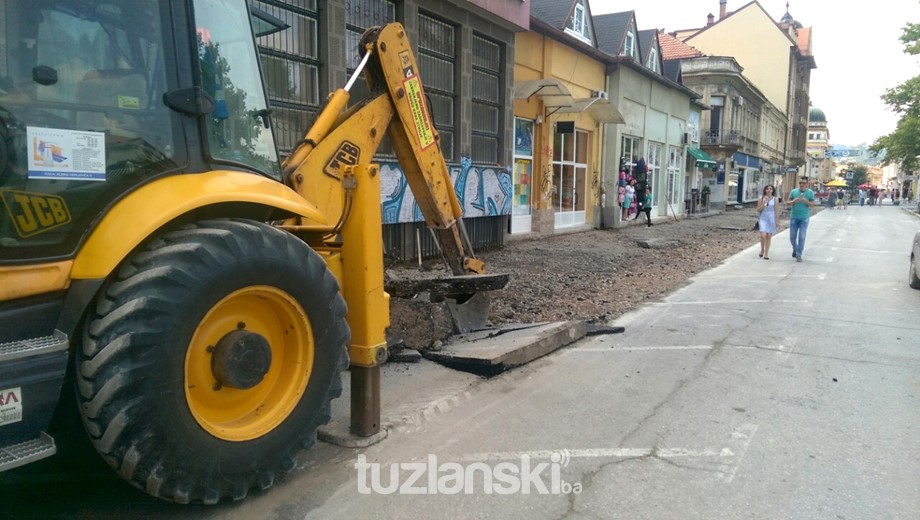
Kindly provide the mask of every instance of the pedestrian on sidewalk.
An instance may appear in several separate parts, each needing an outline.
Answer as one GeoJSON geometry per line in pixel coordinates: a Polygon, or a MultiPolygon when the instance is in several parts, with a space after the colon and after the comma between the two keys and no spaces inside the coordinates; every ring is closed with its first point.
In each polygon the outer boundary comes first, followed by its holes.
{"type": "Polygon", "coordinates": [[[635,196],[635,179],[631,179],[625,188],[625,192],[624,199],[622,205],[622,211],[621,220],[625,222],[625,221],[629,220],[630,209],[633,203],[633,199],[635,196]]]}
{"type": "Polygon", "coordinates": [[[828,209],[836,209],[838,196],[836,190],[830,190],[828,193],[827,203],[828,209]]]}
{"type": "Polygon", "coordinates": [[[759,215],[758,222],[758,226],[760,237],[761,250],[759,256],[765,260],[769,260],[769,253],[772,237],[776,232],[777,224],[779,220],[779,206],[773,185],[766,185],[763,190],[761,199],[758,201],[757,210],[759,215]]]}
{"type": "Polygon", "coordinates": [[[808,188],[808,178],[802,178],[799,182],[799,187],[791,191],[789,198],[789,202],[791,206],[789,231],[793,257],[795,257],[797,262],[802,262],[802,255],[804,248],[807,230],[809,222],[811,209],[814,205],[815,196],[813,191],[808,188]]]}
{"type": "Polygon", "coordinates": [[[650,216],[652,208],[653,201],[652,197],[651,188],[647,187],[645,191],[645,196],[641,203],[642,210],[645,214],[647,221],[647,227],[651,227],[653,225],[650,216]]]}
{"type": "Polygon", "coordinates": [[[859,188],[859,204],[860,206],[864,206],[866,201],[867,195],[867,193],[865,189],[861,188],[859,188]]]}

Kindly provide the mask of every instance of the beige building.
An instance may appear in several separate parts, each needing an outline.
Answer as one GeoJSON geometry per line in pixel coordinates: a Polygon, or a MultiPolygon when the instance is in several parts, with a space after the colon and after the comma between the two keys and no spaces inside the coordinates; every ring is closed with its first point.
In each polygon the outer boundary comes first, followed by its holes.
{"type": "MultiPolygon", "coordinates": [[[[720,0],[718,21],[712,14],[703,28],[676,31],[672,35],[709,57],[732,57],[743,72],[743,76],[767,101],[761,105],[769,107],[761,117],[760,150],[758,167],[763,173],[761,181],[787,185],[784,189],[789,190],[797,176],[803,172],[807,156],[806,151],[808,96],[811,70],[816,66],[812,53],[811,30],[798,23],[787,12],[779,22],[774,21],[759,3],[755,0],[730,13],[727,8],[727,0],[720,0]],[[774,130],[771,123],[777,119],[776,112],[783,120],[782,139],[778,146],[771,134],[774,130]],[[780,151],[782,159],[778,161],[774,159],[780,151]]],[[[749,188],[743,185],[740,190],[744,201],[749,188]]],[[[744,139],[752,138],[755,134],[748,134],[744,139]]]]}
{"type": "Polygon", "coordinates": [[[830,132],[825,114],[822,110],[813,107],[809,112],[809,119],[806,146],[808,157],[807,177],[820,182],[828,182],[834,178],[834,161],[829,155],[830,145],[829,138],[830,132]]]}

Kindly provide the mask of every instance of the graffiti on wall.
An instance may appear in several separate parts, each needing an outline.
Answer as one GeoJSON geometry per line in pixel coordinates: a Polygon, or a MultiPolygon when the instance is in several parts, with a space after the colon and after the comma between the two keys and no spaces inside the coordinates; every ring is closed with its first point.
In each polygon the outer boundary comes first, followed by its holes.
{"type": "Polygon", "coordinates": [[[541,152],[543,160],[543,166],[541,174],[541,185],[540,190],[541,196],[544,201],[550,200],[553,194],[553,171],[551,166],[553,155],[553,149],[549,146],[544,146],[541,152]]]}
{"type": "Polygon", "coordinates": [[[603,191],[600,185],[600,180],[599,171],[595,169],[592,174],[591,184],[592,192],[595,196],[595,200],[599,202],[601,200],[602,192],[603,191]]]}
{"type": "MultiPolygon", "coordinates": [[[[449,172],[465,217],[511,215],[512,175],[508,168],[500,166],[487,166],[473,165],[469,157],[462,157],[459,165],[448,165],[449,172]]],[[[399,164],[395,162],[380,162],[382,215],[384,224],[412,222],[425,220],[408,185],[399,164]]]]}

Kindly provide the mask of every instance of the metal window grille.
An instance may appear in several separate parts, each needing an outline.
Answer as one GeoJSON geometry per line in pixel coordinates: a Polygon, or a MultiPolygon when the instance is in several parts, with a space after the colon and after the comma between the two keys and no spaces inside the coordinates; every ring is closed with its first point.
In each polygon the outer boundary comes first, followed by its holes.
{"type": "Polygon", "coordinates": [[[279,151],[282,156],[290,154],[295,143],[302,138],[318,111],[321,97],[319,91],[319,70],[322,65],[318,51],[318,13],[316,0],[251,0],[252,4],[289,24],[289,29],[258,38],[257,43],[261,56],[263,73],[267,90],[269,104],[273,110],[273,127],[279,151]]]}
{"type": "Polygon", "coordinates": [[[455,119],[454,115],[456,102],[456,28],[451,25],[424,14],[419,14],[419,35],[418,52],[419,66],[426,94],[431,106],[431,115],[440,136],[440,145],[442,153],[448,161],[455,160],[455,119]]]}
{"type": "Polygon", "coordinates": [[[501,162],[500,152],[501,148],[501,108],[503,81],[501,72],[503,63],[502,48],[499,44],[474,34],[472,42],[472,150],[471,157],[473,161],[497,164],[501,162]]]}
{"type": "MultiPolygon", "coordinates": [[[[388,0],[347,0],[345,4],[346,8],[346,56],[347,70],[350,77],[360,62],[361,57],[359,46],[360,38],[366,29],[375,26],[387,24],[396,20],[396,7],[395,2],[388,0]]],[[[366,82],[363,78],[354,83],[350,91],[350,103],[353,104],[369,98],[371,95],[366,82]]],[[[395,157],[395,152],[386,135],[376,153],[376,157],[395,157]]]]}

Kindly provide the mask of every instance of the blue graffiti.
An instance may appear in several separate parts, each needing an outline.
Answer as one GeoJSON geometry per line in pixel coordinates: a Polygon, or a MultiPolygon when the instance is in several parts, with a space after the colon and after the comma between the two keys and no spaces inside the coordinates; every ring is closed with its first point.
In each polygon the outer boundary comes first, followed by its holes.
{"type": "MultiPolygon", "coordinates": [[[[449,171],[465,217],[511,215],[511,195],[513,191],[513,182],[511,172],[508,168],[499,166],[474,166],[469,157],[462,157],[459,165],[449,166],[449,171]]],[[[382,217],[385,224],[419,221],[425,220],[400,168],[396,162],[383,162],[381,166],[381,191],[382,217]]]]}

